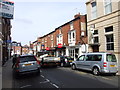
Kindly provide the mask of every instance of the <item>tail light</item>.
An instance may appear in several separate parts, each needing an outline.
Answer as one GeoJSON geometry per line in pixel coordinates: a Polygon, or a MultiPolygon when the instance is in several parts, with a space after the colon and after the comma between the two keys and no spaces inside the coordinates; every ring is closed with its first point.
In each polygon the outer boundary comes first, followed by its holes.
{"type": "Polygon", "coordinates": [[[105,61],[103,64],[103,67],[107,67],[107,63],[105,61]]]}
{"type": "Polygon", "coordinates": [[[34,56],[38,64],[40,64],[40,61],[37,60],[36,56],[34,56]]]}
{"type": "Polygon", "coordinates": [[[20,59],[19,57],[16,61],[17,61],[16,64],[17,69],[19,67],[20,59]]]}

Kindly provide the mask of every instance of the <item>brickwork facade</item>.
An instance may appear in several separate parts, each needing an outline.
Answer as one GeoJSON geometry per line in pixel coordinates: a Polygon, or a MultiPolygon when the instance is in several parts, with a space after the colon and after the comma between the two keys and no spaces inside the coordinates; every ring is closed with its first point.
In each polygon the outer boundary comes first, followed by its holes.
{"type": "Polygon", "coordinates": [[[47,34],[41,37],[39,37],[37,41],[41,44],[40,46],[40,50],[44,50],[49,49],[48,51],[53,52],[51,53],[57,56],[61,55],[65,55],[69,56],[72,55],[74,59],[76,53],[80,55],[81,54],[85,52],[87,52],[87,32],[86,25],[87,27],[86,23],[87,19],[86,21],[86,15],[82,15],[78,14],[74,16],[74,19],[56,28],[54,31],[47,34]],[[59,46],[60,45],[63,47],[59,48],[59,46]],[[81,49],[84,48],[83,50],[81,49]]]}

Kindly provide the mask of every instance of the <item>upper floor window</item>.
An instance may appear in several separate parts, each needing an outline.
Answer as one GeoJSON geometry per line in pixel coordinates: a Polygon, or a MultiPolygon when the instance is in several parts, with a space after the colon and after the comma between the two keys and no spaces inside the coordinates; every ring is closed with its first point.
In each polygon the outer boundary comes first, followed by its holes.
{"type": "Polygon", "coordinates": [[[73,22],[71,22],[70,25],[70,30],[73,30],[74,29],[73,24],[73,22]]]}
{"type": "Polygon", "coordinates": [[[104,0],[105,8],[105,14],[108,14],[112,12],[112,5],[111,0],[104,0]]]}
{"type": "Polygon", "coordinates": [[[53,35],[51,35],[51,40],[53,40],[53,35]]]}
{"type": "Polygon", "coordinates": [[[60,42],[61,45],[63,42],[63,35],[62,34],[58,34],[57,37],[57,46],[60,42]]]}
{"type": "Polygon", "coordinates": [[[94,37],[94,43],[99,43],[99,37],[97,36],[98,37],[94,37]]]}
{"type": "Polygon", "coordinates": [[[92,19],[95,19],[97,16],[97,7],[96,2],[92,2],[91,4],[92,8],[91,12],[92,16],[92,19]]]}
{"type": "Polygon", "coordinates": [[[109,34],[111,35],[106,35],[106,46],[107,50],[114,50],[114,39],[113,34],[109,34]]]}
{"type": "Polygon", "coordinates": [[[106,27],[105,29],[105,33],[109,32],[113,32],[113,26],[109,26],[111,27],[106,27]]]}
{"type": "Polygon", "coordinates": [[[83,22],[81,22],[81,30],[84,31],[86,30],[86,24],[83,22]]]}
{"type": "Polygon", "coordinates": [[[68,41],[69,43],[74,42],[76,38],[76,34],[75,31],[72,31],[68,32],[68,41]]]}
{"type": "Polygon", "coordinates": [[[94,30],[94,31],[93,35],[97,35],[98,34],[98,30],[94,30]]]}

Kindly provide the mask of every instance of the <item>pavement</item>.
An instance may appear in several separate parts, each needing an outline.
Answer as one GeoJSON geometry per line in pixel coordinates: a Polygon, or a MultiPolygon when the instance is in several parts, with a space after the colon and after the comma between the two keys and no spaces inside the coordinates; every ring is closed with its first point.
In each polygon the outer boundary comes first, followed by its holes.
{"type": "Polygon", "coordinates": [[[13,60],[9,59],[2,68],[2,88],[12,88],[13,77],[12,76],[12,61],[13,60]]]}

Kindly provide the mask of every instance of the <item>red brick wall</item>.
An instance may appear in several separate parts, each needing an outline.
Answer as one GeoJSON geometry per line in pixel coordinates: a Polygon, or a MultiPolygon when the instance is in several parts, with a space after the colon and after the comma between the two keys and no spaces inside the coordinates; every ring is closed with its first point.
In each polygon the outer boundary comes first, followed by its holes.
{"type": "MultiPolygon", "coordinates": [[[[77,19],[73,21],[74,29],[75,31],[76,29],[76,44],[77,46],[79,42],[83,43],[82,42],[80,38],[81,34],[81,22],[86,22],[86,18],[85,15],[82,15],[81,17],[80,15],[80,19],[77,19]]],[[[51,35],[53,35],[54,46],[58,45],[57,44],[57,36],[59,33],[59,28],[55,30],[56,31],[50,34],[48,34],[48,35],[43,37],[39,39],[39,42],[42,42],[42,40],[40,40],[44,38],[44,41],[46,37],[47,38],[47,42],[43,41],[45,42],[44,45],[46,44],[47,46],[51,47],[51,42],[52,44],[51,40],[51,35]],[[49,35],[50,37],[48,37],[49,35]]],[[[63,45],[65,43],[66,46],[68,46],[68,33],[70,30],[70,23],[68,23],[66,24],[61,27],[63,36],[63,45]]],[[[85,30],[85,35],[86,36],[82,37],[82,41],[83,39],[85,43],[87,43],[87,39],[86,32],[85,30]]],[[[78,14],[77,17],[79,17],[79,16],[78,14]]]]}

